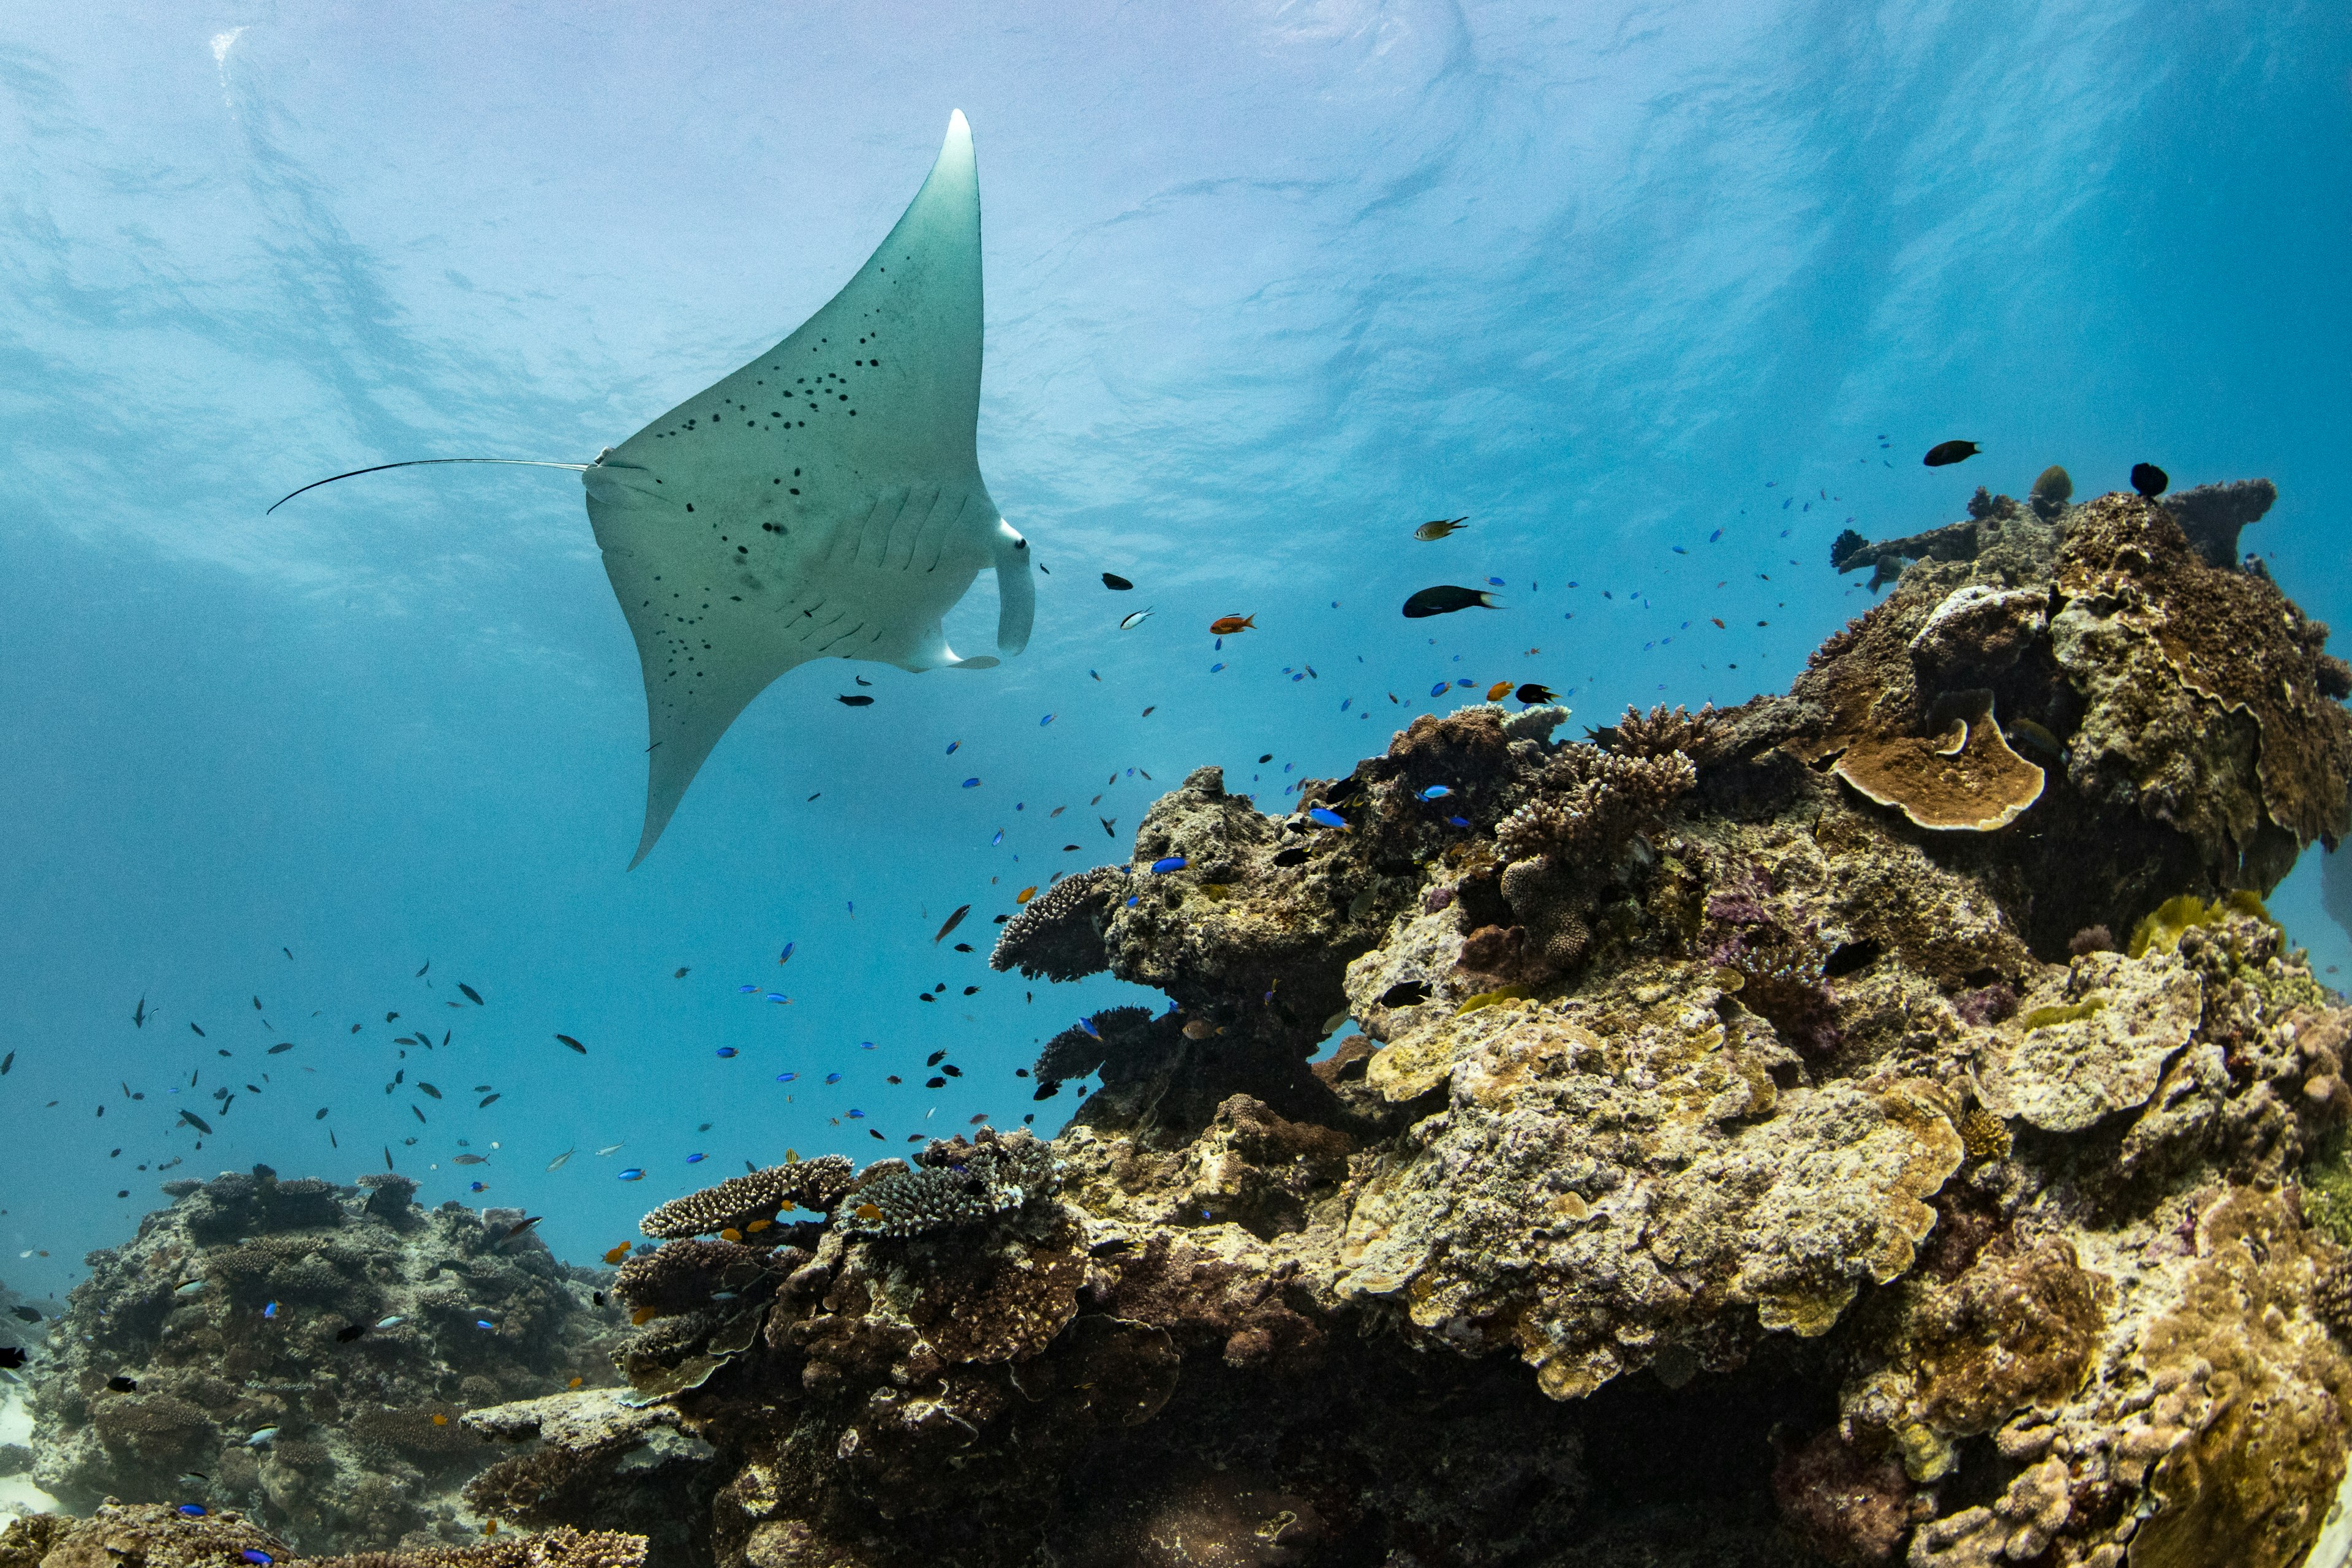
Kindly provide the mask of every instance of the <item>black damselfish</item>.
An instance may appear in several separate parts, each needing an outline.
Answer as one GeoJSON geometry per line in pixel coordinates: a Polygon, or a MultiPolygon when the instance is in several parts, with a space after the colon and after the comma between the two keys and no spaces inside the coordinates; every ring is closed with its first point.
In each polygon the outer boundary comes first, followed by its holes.
{"type": "Polygon", "coordinates": [[[1422,618],[1455,612],[1473,607],[1501,608],[1493,595],[1483,591],[1454,585],[1436,585],[1416,592],[1402,605],[1402,615],[1407,618],[1422,618]]]}

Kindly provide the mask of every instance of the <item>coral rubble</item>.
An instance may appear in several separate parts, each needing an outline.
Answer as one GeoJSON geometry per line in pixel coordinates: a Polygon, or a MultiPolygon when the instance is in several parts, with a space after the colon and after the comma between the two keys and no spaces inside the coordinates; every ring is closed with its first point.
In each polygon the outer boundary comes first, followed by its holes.
{"type": "Polygon", "coordinates": [[[605,1274],[559,1265],[515,1209],[420,1208],[404,1176],[348,1187],[257,1170],[171,1184],[174,1204],[144,1217],[135,1240],[89,1256],[90,1274],[52,1326],[51,1354],[31,1367],[38,1482],[69,1509],[85,1510],[105,1498],[238,1508],[260,1526],[310,1553],[356,1550],[400,1541],[468,1539],[455,1489],[499,1456],[459,1419],[467,1408],[556,1391],[571,1381],[614,1382],[605,1353],[624,1322],[620,1310],[591,1302],[605,1274]]]}

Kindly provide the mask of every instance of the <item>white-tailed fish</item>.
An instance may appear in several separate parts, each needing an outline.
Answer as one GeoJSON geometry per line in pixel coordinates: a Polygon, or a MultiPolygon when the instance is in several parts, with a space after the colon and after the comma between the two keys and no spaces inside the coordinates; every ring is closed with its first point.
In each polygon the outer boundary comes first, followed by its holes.
{"type": "Polygon", "coordinates": [[[1118,629],[1123,630],[1131,629],[1139,626],[1154,613],[1150,607],[1142,611],[1132,613],[1122,619],[1118,624],[1118,629]]]}

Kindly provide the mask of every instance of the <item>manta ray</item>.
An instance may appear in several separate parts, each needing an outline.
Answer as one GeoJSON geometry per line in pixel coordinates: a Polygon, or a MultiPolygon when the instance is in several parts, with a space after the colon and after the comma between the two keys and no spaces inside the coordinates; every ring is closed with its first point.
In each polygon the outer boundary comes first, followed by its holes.
{"type": "Polygon", "coordinates": [[[697,772],[737,715],[785,670],[825,656],[887,663],[910,671],[994,668],[996,657],[961,658],[947,644],[942,619],[986,567],[997,573],[999,652],[1017,656],[1030,637],[1035,598],[1027,542],[999,513],[977,466],[976,429],[982,353],[982,300],[977,168],[969,124],[956,110],[930,174],[888,236],[835,297],[781,342],[585,464],[506,458],[419,458],[352,472],[462,461],[572,468],[583,474],[588,515],[612,585],[639,650],[648,712],[647,805],[632,869],[651,851],[697,772]]]}

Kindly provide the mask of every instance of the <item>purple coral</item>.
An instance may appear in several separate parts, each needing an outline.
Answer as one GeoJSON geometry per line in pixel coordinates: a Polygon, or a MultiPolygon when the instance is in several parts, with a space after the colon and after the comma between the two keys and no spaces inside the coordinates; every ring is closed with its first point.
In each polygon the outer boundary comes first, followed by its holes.
{"type": "Polygon", "coordinates": [[[1961,1018],[1970,1026],[1984,1026],[2003,1021],[2015,1014],[2020,1000],[2014,989],[2005,982],[1997,981],[1980,988],[1966,992],[1954,998],[1953,1006],[1961,1018]]]}

